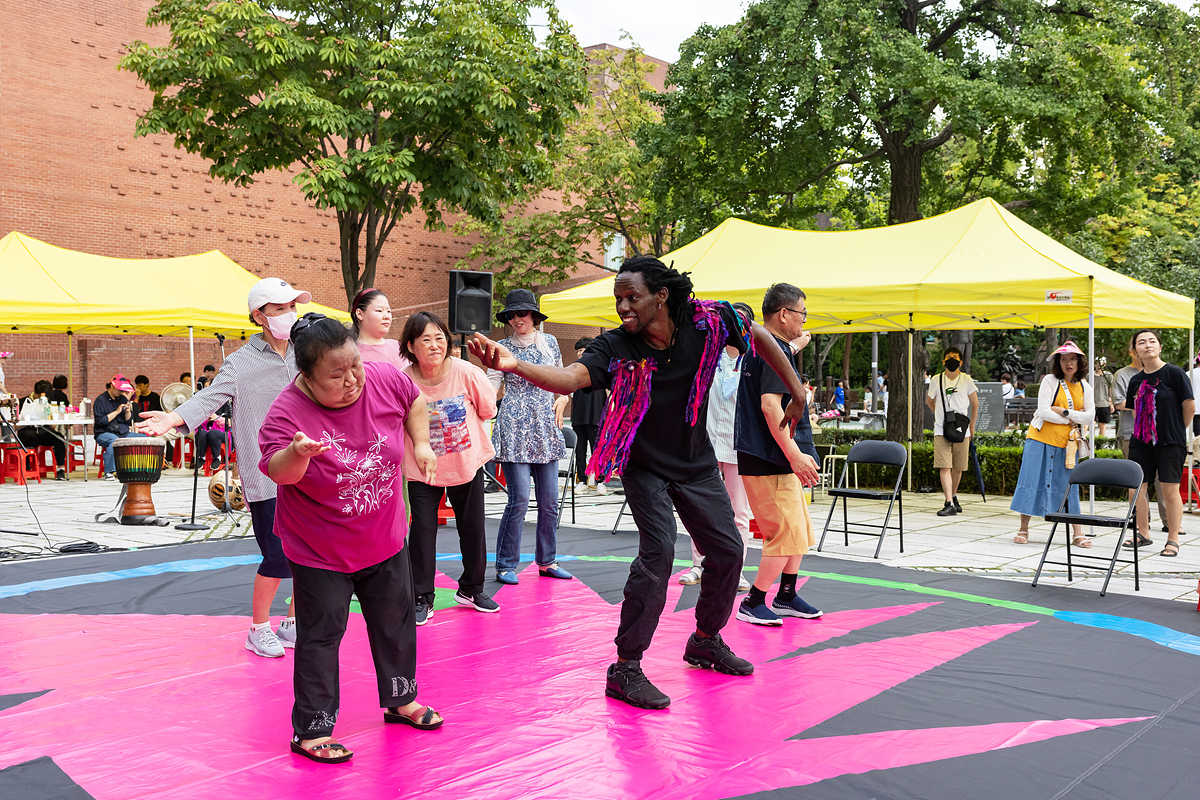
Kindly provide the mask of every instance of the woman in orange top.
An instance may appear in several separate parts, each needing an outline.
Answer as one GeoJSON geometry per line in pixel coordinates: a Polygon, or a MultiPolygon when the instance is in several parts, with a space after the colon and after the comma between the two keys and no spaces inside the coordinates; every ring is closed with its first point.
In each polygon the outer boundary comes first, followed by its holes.
{"type": "MultiPolygon", "coordinates": [[[[1020,514],[1020,528],[1013,541],[1020,544],[1028,542],[1030,516],[1040,516],[1059,511],[1066,495],[1069,513],[1079,513],[1079,487],[1069,485],[1070,470],[1066,466],[1066,453],[1072,427],[1077,425],[1083,431],[1093,422],[1095,410],[1092,386],[1086,381],[1087,363],[1083,353],[1073,341],[1067,341],[1051,355],[1052,371],[1042,379],[1038,393],[1038,408],[1029,427],[1023,451],[1019,477],[1010,508],[1020,514]]],[[[1073,528],[1073,545],[1084,548],[1092,546],[1076,524],[1073,528]]]]}

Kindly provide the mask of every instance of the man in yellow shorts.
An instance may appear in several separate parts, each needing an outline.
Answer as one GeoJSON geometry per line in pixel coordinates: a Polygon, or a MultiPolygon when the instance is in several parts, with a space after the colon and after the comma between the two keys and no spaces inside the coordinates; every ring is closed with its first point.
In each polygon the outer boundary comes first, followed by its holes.
{"type": "MultiPolygon", "coordinates": [[[[790,399],[784,381],[768,367],[760,355],[746,355],[743,362],[735,421],[735,444],[739,471],[752,512],[764,537],[763,551],[756,580],[737,610],[736,619],[756,625],[780,626],[782,616],[816,619],[823,613],[796,595],[797,572],[804,554],[816,541],[803,486],[818,482],[818,468],[814,459],[800,451],[787,427],[781,428],[783,411],[790,399]],[[766,602],[766,594],[778,578],[780,586],[769,608],[766,602]]],[[[783,352],[791,356],[789,342],[801,335],[806,317],[805,294],[797,287],[784,283],[771,285],[762,300],[763,324],[783,352]]]]}

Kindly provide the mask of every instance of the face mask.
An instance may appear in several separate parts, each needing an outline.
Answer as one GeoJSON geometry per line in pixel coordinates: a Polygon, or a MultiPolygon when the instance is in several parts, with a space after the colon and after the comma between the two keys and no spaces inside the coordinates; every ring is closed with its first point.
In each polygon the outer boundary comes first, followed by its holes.
{"type": "Polygon", "coordinates": [[[289,340],[291,328],[297,319],[297,313],[293,310],[273,317],[267,317],[267,326],[269,331],[276,339],[285,340],[289,340]]]}
{"type": "Polygon", "coordinates": [[[949,371],[957,371],[961,365],[961,363],[958,359],[950,358],[945,361],[944,364],[948,372],[949,371]]]}

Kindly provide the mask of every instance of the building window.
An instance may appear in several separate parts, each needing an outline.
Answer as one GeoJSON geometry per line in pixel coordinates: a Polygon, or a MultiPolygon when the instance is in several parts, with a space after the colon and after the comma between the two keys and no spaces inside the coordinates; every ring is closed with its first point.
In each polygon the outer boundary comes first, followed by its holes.
{"type": "Polygon", "coordinates": [[[615,271],[619,268],[625,258],[625,238],[620,234],[616,234],[607,244],[605,250],[604,263],[606,268],[615,271]]]}

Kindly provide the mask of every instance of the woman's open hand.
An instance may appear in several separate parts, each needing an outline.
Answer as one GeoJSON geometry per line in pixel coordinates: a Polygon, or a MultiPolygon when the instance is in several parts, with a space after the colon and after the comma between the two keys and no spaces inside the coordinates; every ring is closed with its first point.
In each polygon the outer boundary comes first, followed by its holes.
{"type": "Polygon", "coordinates": [[[313,440],[301,431],[297,431],[294,435],[292,442],[289,446],[295,454],[304,458],[310,459],[329,450],[329,446],[313,440]]]}

